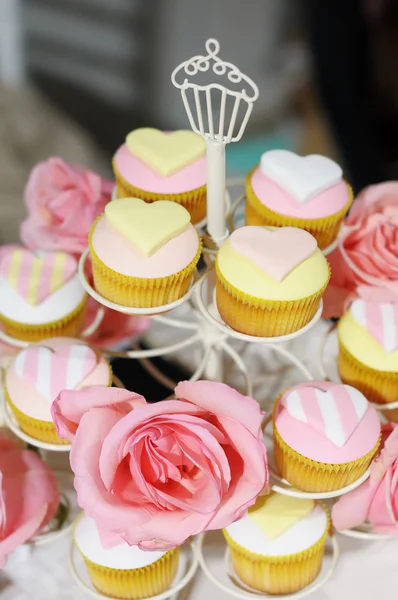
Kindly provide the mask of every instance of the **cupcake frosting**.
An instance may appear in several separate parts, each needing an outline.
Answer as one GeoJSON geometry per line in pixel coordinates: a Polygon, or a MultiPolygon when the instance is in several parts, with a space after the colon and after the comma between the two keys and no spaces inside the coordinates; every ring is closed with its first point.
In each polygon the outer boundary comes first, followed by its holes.
{"type": "Polygon", "coordinates": [[[95,522],[92,518],[83,515],[78,521],[74,530],[74,537],[76,545],[85,558],[96,564],[105,567],[113,569],[133,569],[145,567],[159,560],[166,553],[159,551],[145,551],[141,550],[136,546],[131,546],[126,543],[123,543],[112,548],[104,548],[101,543],[100,537],[95,522]]]}
{"type": "Polygon", "coordinates": [[[110,382],[110,368],[107,362],[102,356],[98,355],[86,344],[80,340],[69,338],[51,338],[30,346],[19,352],[7,370],[5,382],[7,392],[14,406],[28,416],[39,420],[51,422],[51,404],[62,389],[74,389],[78,390],[93,385],[101,385],[108,386],[110,382]]]}
{"type": "Polygon", "coordinates": [[[198,252],[200,243],[198,235],[190,220],[190,216],[187,210],[176,202],[162,201],[148,203],[136,198],[115,199],[107,205],[105,215],[99,218],[92,230],[90,243],[98,258],[110,268],[119,273],[130,277],[153,278],[169,276],[180,271],[193,261],[198,252]]]}
{"type": "Polygon", "coordinates": [[[26,324],[37,325],[61,319],[75,310],[84,299],[87,296],[77,273],[77,262],[73,257],[63,252],[34,252],[20,247],[5,254],[0,264],[0,314],[6,318],[26,324]]]}
{"type": "Polygon", "coordinates": [[[348,186],[342,178],[342,170],[335,162],[328,158],[319,155],[299,156],[291,152],[283,150],[273,150],[263,154],[260,164],[254,171],[251,178],[251,185],[255,194],[259,200],[271,210],[290,217],[308,219],[317,219],[329,216],[343,209],[350,202],[350,192],[348,186]]]}
{"type": "Polygon", "coordinates": [[[230,237],[222,246],[217,255],[217,267],[230,284],[239,290],[256,297],[272,300],[295,300],[308,297],[317,292],[325,285],[329,277],[329,269],[328,264],[324,256],[317,246],[315,238],[306,231],[291,227],[275,228],[255,226],[244,226],[234,231],[230,237]]]}
{"type": "Polygon", "coordinates": [[[132,132],[127,136],[126,141],[117,151],[114,157],[114,166],[121,177],[136,187],[149,192],[164,194],[175,194],[182,193],[196,189],[206,184],[207,174],[205,150],[205,144],[202,137],[192,132],[184,130],[168,133],[149,128],[142,128],[132,132]]]}
{"type": "Polygon", "coordinates": [[[338,326],[338,335],[341,342],[349,353],[366,366],[381,371],[398,373],[398,303],[372,303],[358,298],[351,305],[349,309],[340,320],[338,326]]]}
{"type": "Polygon", "coordinates": [[[307,382],[295,386],[283,394],[278,401],[274,411],[274,427],[288,446],[309,459],[328,464],[340,464],[356,460],[373,450],[380,436],[380,422],[376,411],[368,402],[361,392],[350,386],[328,382],[307,382]]]}
{"type": "Polygon", "coordinates": [[[301,552],[311,547],[323,537],[328,528],[329,520],[326,511],[312,500],[295,498],[274,493],[268,496],[259,498],[254,506],[244,518],[235,522],[226,529],[227,534],[231,537],[234,542],[251,552],[267,556],[284,556],[301,552]]]}

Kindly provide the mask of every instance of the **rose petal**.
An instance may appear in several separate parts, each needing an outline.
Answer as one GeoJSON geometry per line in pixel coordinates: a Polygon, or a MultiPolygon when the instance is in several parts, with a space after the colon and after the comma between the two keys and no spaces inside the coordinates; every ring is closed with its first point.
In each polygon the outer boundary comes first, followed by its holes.
{"type": "Polygon", "coordinates": [[[91,386],[80,390],[66,390],[62,391],[52,404],[51,411],[52,417],[57,430],[58,435],[63,438],[73,441],[79,423],[83,415],[93,407],[110,406],[115,406],[123,413],[130,411],[139,406],[146,405],[146,401],[144,397],[124,389],[118,388],[107,388],[103,386],[91,386]]]}
{"type": "Polygon", "coordinates": [[[253,434],[258,435],[264,414],[261,410],[259,404],[252,398],[241,394],[224,383],[205,381],[198,381],[194,382],[184,381],[178,384],[175,389],[175,393],[178,398],[193,403],[198,406],[211,413],[216,411],[217,417],[230,417],[240,422],[253,434]]]}

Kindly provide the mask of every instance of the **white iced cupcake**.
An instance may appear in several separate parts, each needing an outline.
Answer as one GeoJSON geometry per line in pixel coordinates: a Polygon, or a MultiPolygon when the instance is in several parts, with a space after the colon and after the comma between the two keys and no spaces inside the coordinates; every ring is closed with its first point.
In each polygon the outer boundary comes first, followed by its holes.
{"type": "Polygon", "coordinates": [[[256,590],[267,593],[276,594],[292,593],[304,588],[315,580],[321,568],[325,544],[330,524],[330,518],[325,508],[312,500],[294,498],[273,493],[268,496],[259,498],[254,506],[245,517],[226,528],[224,534],[230,549],[235,572],[244,583],[256,590]]]}
{"type": "Polygon", "coordinates": [[[89,576],[94,587],[102,594],[111,597],[129,600],[137,600],[157,595],[169,588],[175,576],[178,567],[179,551],[178,547],[167,552],[155,551],[142,551],[136,546],[129,546],[126,542],[109,549],[103,548],[95,522],[83,514],[77,521],[74,531],[74,541],[85,562],[89,576]]]}

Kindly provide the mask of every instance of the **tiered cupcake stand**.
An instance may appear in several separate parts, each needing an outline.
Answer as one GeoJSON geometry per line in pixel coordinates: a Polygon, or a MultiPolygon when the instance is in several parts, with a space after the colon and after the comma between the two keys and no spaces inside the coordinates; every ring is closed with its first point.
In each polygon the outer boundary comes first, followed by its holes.
{"type": "MultiPolygon", "coordinates": [[[[265,354],[271,349],[298,369],[305,380],[315,379],[304,363],[281,343],[300,337],[314,327],[322,314],[322,304],[310,323],[297,332],[285,336],[268,338],[245,335],[231,329],[220,317],[215,302],[214,275],[214,259],[218,246],[226,239],[234,227],[234,216],[243,196],[230,204],[225,177],[225,144],[239,141],[243,134],[254,103],[258,96],[258,87],[230,63],[224,62],[218,57],[219,45],[216,40],[208,40],[206,44],[207,55],[194,57],[180,65],[172,74],[172,82],[180,91],[192,130],[204,137],[207,145],[208,169],[207,222],[199,224],[204,242],[204,256],[207,267],[202,273],[196,272],[188,293],[182,298],[168,305],[149,309],[136,309],[109,302],[92,287],[86,274],[88,250],[82,255],[79,265],[79,275],[86,290],[98,303],[98,312],[93,322],[81,337],[88,337],[100,325],[104,306],[125,314],[150,316],[152,321],[187,333],[184,339],[162,347],[143,350],[136,347],[126,352],[103,351],[109,358],[115,356],[140,360],[145,369],[162,384],[173,390],[175,383],[162,373],[150,362],[151,358],[165,356],[195,345],[201,348],[201,356],[189,381],[195,381],[204,378],[225,381],[224,364],[226,356],[232,361],[242,376],[242,393],[253,395],[253,383],[244,360],[231,344],[231,340],[263,345],[265,354]],[[190,320],[173,316],[171,311],[185,304],[190,306],[190,320]],[[199,74],[206,74],[218,81],[202,85],[191,82],[199,74]],[[220,77],[239,89],[234,91],[218,83],[220,77]],[[232,99],[232,109],[228,120],[226,106],[232,99]],[[214,89],[218,93],[217,107],[213,95],[214,89]],[[241,117],[238,128],[238,113],[241,117]]],[[[209,564],[206,549],[207,534],[202,534],[184,545],[179,570],[171,588],[150,600],[162,600],[175,596],[190,583],[199,566],[212,583],[229,596],[245,600],[268,596],[248,588],[234,573],[228,548],[224,555],[225,573],[223,579],[209,564]]],[[[369,470],[353,484],[337,491],[325,493],[308,493],[297,490],[282,479],[272,465],[272,451],[270,451],[270,488],[278,493],[301,498],[309,498],[328,502],[356,488],[368,478],[369,470]]],[[[32,541],[32,545],[51,543],[61,535],[71,535],[75,508],[70,498],[63,494],[60,509],[54,523],[32,541]]],[[[302,598],[316,591],[331,577],[340,555],[336,534],[330,531],[329,552],[321,573],[313,584],[297,593],[278,598],[302,598]]],[[[56,445],[40,442],[23,433],[3,400],[3,410],[6,423],[13,433],[25,442],[43,452],[69,452],[70,445],[56,445]]],[[[70,564],[72,573],[78,585],[94,598],[105,597],[94,589],[85,572],[84,565],[71,539],[70,564]]],[[[339,533],[362,539],[379,539],[387,537],[370,531],[364,528],[339,533]]],[[[267,446],[272,447],[272,434],[268,429],[271,419],[268,415],[264,422],[264,435],[267,446]]],[[[14,346],[23,347],[28,344],[0,333],[0,339],[14,346]]],[[[322,367],[324,378],[333,379],[326,370],[322,367]]],[[[383,410],[398,407],[398,402],[390,406],[384,405],[383,410]]],[[[323,254],[329,254],[335,247],[328,247],[323,254]]],[[[115,385],[122,386],[121,381],[115,380],[115,385]]],[[[320,354],[324,354],[325,339],[320,354]]]]}

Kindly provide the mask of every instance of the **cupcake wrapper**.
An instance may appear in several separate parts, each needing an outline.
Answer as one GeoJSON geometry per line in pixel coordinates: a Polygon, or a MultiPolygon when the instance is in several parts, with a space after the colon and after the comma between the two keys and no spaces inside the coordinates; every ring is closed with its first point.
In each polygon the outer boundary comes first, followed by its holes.
{"type": "MultiPolygon", "coordinates": [[[[22,431],[33,438],[46,443],[60,445],[71,444],[68,440],[63,439],[58,436],[55,426],[53,422],[39,420],[29,416],[19,410],[12,401],[6,387],[4,386],[5,399],[15,416],[22,431]]],[[[108,362],[109,372],[109,386],[111,386],[113,374],[111,365],[108,362]]]]}
{"type": "Polygon", "coordinates": [[[87,294],[75,310],[61,319],[51,322],[38,325],[25,324],[14,321],[0,315],[0,322],[3,326],[6,334],[12,337],[30,342],[36,342],[47,338],[56,337],[77,337],[83,329],[86,317],[87,294]]]}
{"type": "Polygon", "coordinates": [[[303,551],[296,554],[275,557],[253,553],[236,543],[225,530],[223,532],[231,552],[231,556],[235,571],[240,579],[254,590],[270,594],[287,594],[297,592],[312,583],[318,575],[321,569],[326,540],[330,526],[330,518],[326,509],[328,516],[328,524],[323,535],[314,545],[303,551]]]}
{"type": "Polygon", "coordinates": [[[149,279],[127,276],[116,272],[103,263],[94,250],[92,244],[92,234],[98,219],[92,227],[89,236],[89,246],[92,263],[94,281],[96,290],[105,298],[120,305],[138,308],[149,308],[161,306],[176,301],[187,293],[191,282],[194,271],[201,254],[202,246],[201,240],[199,237],[199,247],[195,257],[188,266],[175,274],[166,277],[149,279]]]}
{"type": "Polygon", "coordinates": [[[274,446],[273,450],[275,462],[278,470],[282,477],[295,487],[300,490],[308,492],[327,492],[340,489],[354,482],[363,475],[377,451],[380,443],[380,437],[374,448],[364,456],[356,460],[340,464],[327,464],[312,460],[300,454],[286,444],[275,427],[275,412],[278,401],[281,396],[279,396],[274,405],[273,414],[273,430],[274,446]]]}
{"type": "Polygon", "coordinates": [[[230,284],[221,273],[216,260],[216,299],[218,311],[223,319],[232,329],[248,335],[269,337],[284,335],[298,330],[305,326],[313,318],[317,311],[323,294],[327,286],[330,276],[330,269],[328,279],[318,292],[306,298],[292,301],[277,301],[261,299],[244,293],[230,284]]]}
{"type": "Polygon", "coordinates": [[[325,217],[317,219],[303,219],[283,215],[271,210],[263,204],[256,195],[251,184],[252,175],[255,169],[248,174],[246,181],[246,225],[256,225],[282,227],[283,226],[290,226],[304,229],[313,235],[316,239],[320,249],[325,249],[335,240],[338,234],[343,220],[353,201],[353,192],[351,187],[347,184],[349,192],[349,200],[345,207],[335,214],[325,217]]]}
{"type": "Polygon", "coordinates": [[[130,570],[114,569],[101,566],[94,563],[89,560],[83,555],[89,576],[95,588],[101,593],[111,598],[115,598],[127,600],[138,600],[154,596],[163,592],[169,588],[177,572],[179,556],[179,548],[175,548],[164,555],[157,561],[145,567],[130,570]]]}
{"type": "Polygon", "coordinates": [[[199,188],[182,193],[174,194],[164,194],[149,192],[136,187],[125,180],[118,171],[115,165],[115,161],[113,161],[113,169],[116,181],[117,198],[130,197],[137,197],[149,203],[160,200],[167,200],[176,202],[188,210],[191,216],[191,220],[193,224],[200,222],[206,215],[206,185],[199,188]]]}
{"type": "MultiPolygon", "coordinates": [[[[339,343],[338,367],[340,376],[343,382],[356,388],[363,393],[369,401],[380,405],[397,401],[398,396],[398,373],[383,371],[379,371],[365,365],[352,355],[340,341],[339,343]]],[[[383,411],[383,415],[390,421],[398,422],[398,409],[383,411]]]]}

